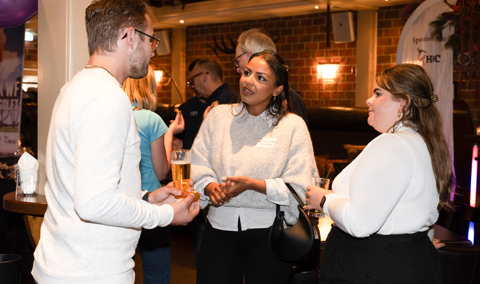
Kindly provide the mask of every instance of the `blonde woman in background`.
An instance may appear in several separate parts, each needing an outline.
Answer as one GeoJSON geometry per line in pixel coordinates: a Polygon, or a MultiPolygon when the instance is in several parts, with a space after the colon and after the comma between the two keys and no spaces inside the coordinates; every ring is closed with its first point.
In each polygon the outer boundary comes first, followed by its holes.
{"type": "MultiPolygon", "coordinates": [[[[142,190],[147,190],[151,192],[162,186],[159,181],[164,179],[170,169],[170,157],[169,153],[172,148],[173,135],[183,132],[184,126],[184,122],[181,114],[177,114],[175,119],[168,128],[165,123],[159,115],[154,112],[157,106],[156,87],[156,83],[153,70],[149,68],[148,75],[142,79],[135,79],[127,78],[123,84],[123,88],[132,103],[133,111],[141,141],[140,147],[141,151],[140,169],[142,182],[142,190]]],[[[171,274],[170,269],[170,227],[158,227],[150,230],[146,229],[142,229],[142,233],[138,244],[142,258],[144,279],[145,284],[156,283],[160,284],[169,283],[171,274]]]]}

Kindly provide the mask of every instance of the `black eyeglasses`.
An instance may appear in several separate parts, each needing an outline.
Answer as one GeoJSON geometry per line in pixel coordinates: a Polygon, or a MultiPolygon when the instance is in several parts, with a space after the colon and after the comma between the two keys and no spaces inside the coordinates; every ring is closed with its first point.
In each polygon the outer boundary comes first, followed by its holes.
{"type": "Polygon", "coordinates": [[[240,68],[238,61],[239,58],[248,53],[248,51],[247,51],[233,59],[232,61],[236,68],[240,68]]]}
{"type": "MultiPolygon", "coordinates": [[[[135,31],[144,35],[148,37],[151,45],[152,51],[156,51],[155,50],[157,46],[160,41],[160,40],[141,31],[136,29],[134,29],[135,31]]],[[[126,38],[127,34],[126,34],[120,39],[122,39],[126,38]]]]}
{"type": "Polygon", "coordinates": [[[209,73],[207,72],[202,71],[202,72],[199,73],[195,75],[188,79],[186,84],[187,84],[188,87],[192,88],[194,85],[193,79],[204,73],[207,74],[209,73]]]}

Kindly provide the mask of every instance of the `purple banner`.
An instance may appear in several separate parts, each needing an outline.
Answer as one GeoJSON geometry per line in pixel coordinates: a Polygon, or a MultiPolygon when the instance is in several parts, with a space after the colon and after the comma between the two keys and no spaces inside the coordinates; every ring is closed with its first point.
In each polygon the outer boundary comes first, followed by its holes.
{"type": "Polygon", "coordinates": [[[0,154],[5,155],[12,155],[18,148],[18,143],[21,117],[22,95],[22,84],[24,53],[24,39],[25,27],[24,24],[11,28],[0,28],[0,154]]]}

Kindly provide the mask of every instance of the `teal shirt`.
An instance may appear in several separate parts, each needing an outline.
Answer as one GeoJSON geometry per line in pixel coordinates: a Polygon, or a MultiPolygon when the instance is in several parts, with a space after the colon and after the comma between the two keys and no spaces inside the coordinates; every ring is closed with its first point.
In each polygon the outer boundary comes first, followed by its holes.
{"type": "Polygon", "coordinates": [[[149,110],[142,109],[133,111],[136,122],[138,131],[141,141],[140,147],[141,153],[140,168],[142,184],[142,190],[147,190],[151,192],[160,187],[161,185],[154,171],[152,160],[150,143],[161,137],[168,129],[165,123],[159,115],[149,110]]]}

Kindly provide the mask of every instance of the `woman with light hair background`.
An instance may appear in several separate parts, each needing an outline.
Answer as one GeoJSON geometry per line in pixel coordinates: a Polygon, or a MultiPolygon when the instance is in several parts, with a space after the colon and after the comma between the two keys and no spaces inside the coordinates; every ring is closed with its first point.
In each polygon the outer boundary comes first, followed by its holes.
{"type": "MultiPolygon", "coordinates": [[[[173,135],[183,132],[184,126],[184,122],[181,114],[177,114],[175,119],[168,128],[165,123],[159,115],[154,112],[157,105],[157,98],[156,94],[157,90],[156,82],[153,70],[149,68],[148,75],[142,79],[135,79],[129,78],[123,83],[123,88],[132,103],[133,111],[141,141],[140,147],[141,151],[140,169],[142,182],[142,190],[147,190],[151,192],[162,186],[159,181],[164,179],[170,169],[170,152],[172,148],[173,135]]],[[[158,227],[150,230],[142,229],[142,233],[138,244],[143,264],[142,268],[144,276],[144,284],[151,283],[165,284],[169,283],[171,274],[170,267],[170,227],[158,227]]]]}

